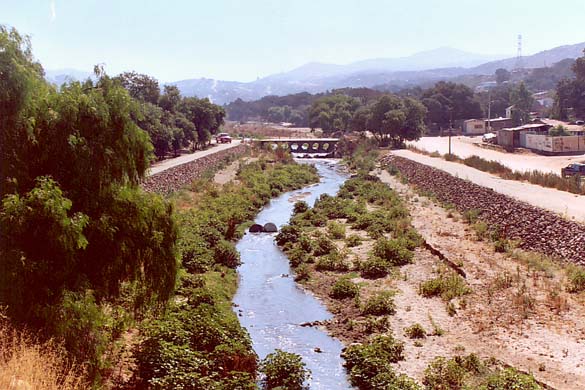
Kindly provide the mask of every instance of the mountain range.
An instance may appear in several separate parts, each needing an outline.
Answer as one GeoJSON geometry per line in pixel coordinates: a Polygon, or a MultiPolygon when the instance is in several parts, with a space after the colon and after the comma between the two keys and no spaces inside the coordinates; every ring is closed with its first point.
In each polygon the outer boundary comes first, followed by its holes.
{"type": "MultiPolygon", "coordinates": [[[[315,93],[337,88],[350,87],[372,87],[384,85],[403,87],[469,75],[493,75],[496,69],[501,68],[512,70],[517,66],[517,58],[513,57],[480,55],[446,47],[422,52],[406,57],[394,58],[380,58],[363,60],[344,65],[313,62],[304,65],[287,72],[270,75],[251,82],[226,81],[204,78],[182,80],[168,83],[177,86],[183,95],[188,96],[208,97],[216,104],[226,104],[239,98],[243,100],[255,100],[267,95],[283,95],[305,91],[315,93]]],[[[521,58],[523,68],[534,68],[545,67],[567,58],[579,58],[585,48],[585,42],[562,46],[521,58]]],[[[61,84],[62,80],[88,78],[90,73],[68,69],[57,71],[47,71],[46,76],[49,81],[61,84]]]]}

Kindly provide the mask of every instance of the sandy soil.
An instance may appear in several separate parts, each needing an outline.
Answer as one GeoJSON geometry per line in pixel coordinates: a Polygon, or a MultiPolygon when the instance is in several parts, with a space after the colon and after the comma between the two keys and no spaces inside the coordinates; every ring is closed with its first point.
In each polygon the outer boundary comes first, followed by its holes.
{"type": "Polygon", "coordinates": [[[238,170],[241,165],[256,161],[259,159],[255,157],[246,157],[248,158],[239,159],[231,163],[226,167],[216,173],[213,180],[216,183],[222,185],[227,183],[231,181],[238,182],[236,178],[238,170]]]}
{"type": "MultiPolygon", "coordinates": [[[[465,158],[475,155],[490,160],[494,160],[514,170],[526,171],[529,170],[539,170],[545,172],[551,172],[560,174],[562,168],[573,162],[578,162],[585,161],[585,153],[574,156],[545,156],[536,154],[529,151],[524,151],[521,153],[508,153],[501,151],[483,148],[481,146],[481,136],[470,137],[462,136],[452,137],[452,153],[460,157],[465,158]]],[[[448,153],[448,147],[449,141],[448,137],[422,137],[420,140],[408,143],[411,145],[429,152],[437,151],[442,154],[448,153]]]]}
{"type": "Polygon", "coordinates": [[[458,302],[458,314],[454,317],[447,316],[443,301],[436,299],[423,299],[416,293],[418,283],[431,277],[438,260],[418,251],[415,263],[401,269],[408,277],[397,281],[396,286],[401,292],[396,297],[398,312],[392,319],[394,331],[398,336],[401,328],[412,322],[419,322],[429,331],[431,325],[428,316],[429,312],[438,326],[447,331],[444,336],[427,338],[418,349],[407,341],[406,356],[417,356],[400,363],[400,369],[419,379],[428,361],[437,355],[450,356],[456,351],[475,352],[485,357],[491,356],[527,372],[532,372],[537,379],[557,389],[582,389],[585,382],[585,297],[568,294],[564,290],[564,274],[561,268],[551,264],[541,263],[530,266],[520,259],[495,252],[491,243],[480,241],[467,224],[449,217],[454,214],[416,194],[384,171],[379,176],[402,194],[411,213],[413,225],[424,238],[453,262],[460,264],[467,275],[466,281],[474,292],[458,302]]]}
{"type": "Polygon", "coordinates": [[[440,169],[458,177],[492,189],[503,194],[510,196],[535,206],[550,210],[566,218],[572,219],[581,222],[585,222],[585,196],[543,187],[525,182],[521,182],[513,180],[506,180],[485,172],[467,166],[463,164],[446,161],[442,159],[427,156],[407,150],[398,150],[391,153],[410,159],[414,161],[440,169]]]}

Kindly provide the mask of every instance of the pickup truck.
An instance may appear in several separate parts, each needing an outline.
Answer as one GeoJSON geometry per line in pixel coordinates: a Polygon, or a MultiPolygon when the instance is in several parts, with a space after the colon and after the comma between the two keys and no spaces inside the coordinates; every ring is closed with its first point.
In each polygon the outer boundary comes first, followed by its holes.
{"type": "Polygon", "coordinates": [[[564,178],[578,175],[585,178],[585,163],[572,163],[566,167],[561,169],[561,174],[564,178]]]}

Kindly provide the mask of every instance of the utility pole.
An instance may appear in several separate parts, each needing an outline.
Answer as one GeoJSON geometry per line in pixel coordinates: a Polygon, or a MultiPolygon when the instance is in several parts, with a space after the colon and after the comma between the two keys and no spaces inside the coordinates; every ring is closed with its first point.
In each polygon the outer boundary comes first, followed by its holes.
{"type": "Polygon", "coordinates": [[[452,152],[452,146],[451,142],[452,132],[452,107],[450,107],[449,112],[450,116],[449,125],[449,155],[451,158],[452,152]]]}
{"type": "Polygon", "coordinates": [[[488,121],[487,132],[491,132],[491,88],[489,88],[488,91],[488,121]]]}

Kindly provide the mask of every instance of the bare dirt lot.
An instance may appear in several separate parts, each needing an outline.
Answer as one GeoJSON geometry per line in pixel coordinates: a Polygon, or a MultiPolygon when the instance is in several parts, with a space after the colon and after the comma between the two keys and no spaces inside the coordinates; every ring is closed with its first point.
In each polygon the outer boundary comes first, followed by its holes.
{"type": "MultiPolygon", "coordinates": [[[[452,153],[462,158],[466,158],[475,155],[485,159],[497,161],[506,166],[514,170],[524,171],[539,170],[545,172],[551,172],[560,174],[562,168],[573,162],[578,162],[585,161],[585,153],[574,156],[545,156],[527,151],[523,151],[520,153],[509,153],[497,150],[488,149],[481,147],[482,143],[481,136],[470,137],[464,136],[452,137],[452,153]]],[[[449,137],[422,137],[420,140],[408,143],[415,147],[432,153],[436,151],[442,154],[448,153],[449,137]]]]}

